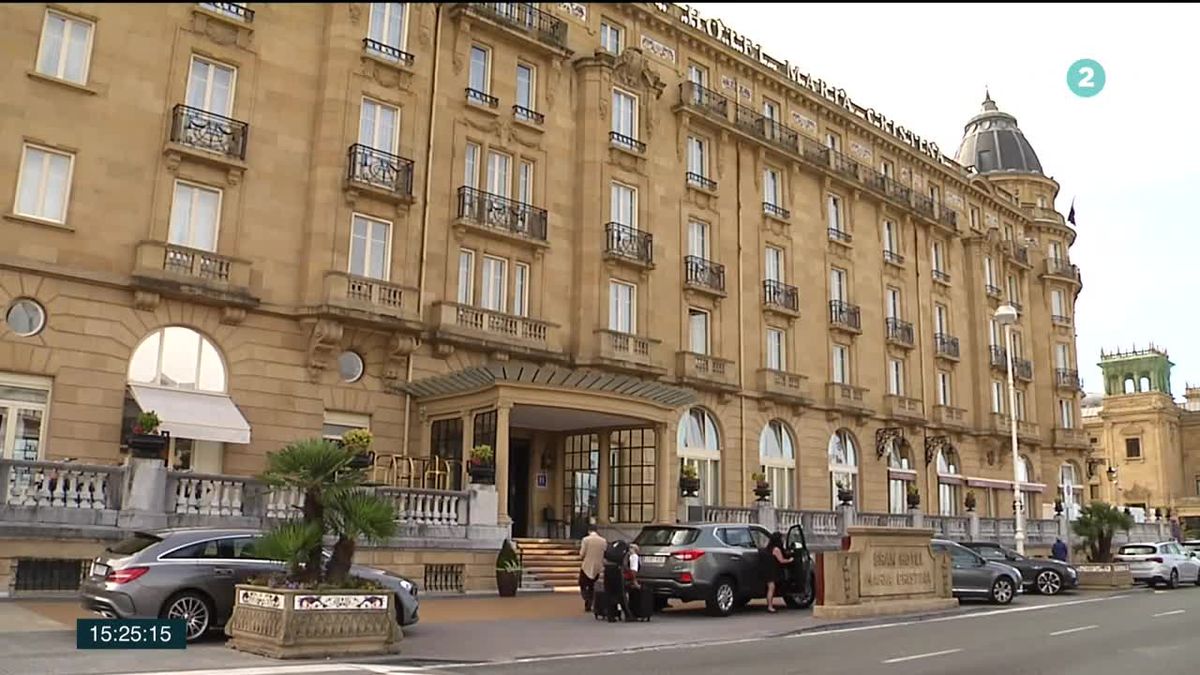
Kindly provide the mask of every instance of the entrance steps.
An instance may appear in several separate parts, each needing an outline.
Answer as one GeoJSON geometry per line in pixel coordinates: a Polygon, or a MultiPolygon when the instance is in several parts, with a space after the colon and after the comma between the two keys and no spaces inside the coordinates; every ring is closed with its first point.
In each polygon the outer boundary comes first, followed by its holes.
{"type": "Polygon", "coordinates": [[[522,586],[529,588],[547,587],[552,589],[577,587],[580,561],[578,553],[579,549],[579,541],[558,539],[519,538],[514,540],[522,555],[525,573],[522,586]]]}

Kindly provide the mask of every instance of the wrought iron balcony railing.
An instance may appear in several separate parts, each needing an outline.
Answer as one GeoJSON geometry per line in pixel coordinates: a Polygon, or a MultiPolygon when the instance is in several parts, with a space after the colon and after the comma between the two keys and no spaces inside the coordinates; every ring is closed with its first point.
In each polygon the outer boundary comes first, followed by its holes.
{"type": "Polygon", "coordinates": [[[1056,258],[1047,258],[1046,263],[1046,272],[1048,275],[1068,278],[1077,280],[1079,276],[1078,267],[1065,260],[1056,258]]]}
{"type": "Polygon", "coordinates": [[[911,188],[904,185],[889,177],[884,176],[884,182],[886,194],[894,200],[906,205],[911,204],[913,193],[911,188]]]}
{"type": "Polygon", "coordinates": [[[252,23],[255,15],[254,11],[246,7],[242,4],[229,2],[200,2],[201,6],[223,15],[238,19],[246,23],[252,23]]]}
{"type": "Polygon", "coordinates": [[[852,243],[852,235],[849,233],[839,228],[828,228],[828,238],[831,240],[846,243],[852,243]]]}
{"type": "Polygon", "coordinates": [[[885,250],[883,252],[883,257],[884,261],[897,265],[903,265],[905,260],[904,256],[893,251],[885,250]]]}
{"type": "Polygon", "coordinates": [[[990,345],[989,347],[990,363],[992,367],[1007,370],[1007,351],[1005,348],[998,345],[990,345]]]}
{"type": "Polygon", "coordinates": [[[944,204],[939,204],[937,211],[937,219],[939,223],[953,230],[957,230],[958,224],[958,214],[944,204]]]}
{"type": "Polygon", "coordinates": [[[802,137],[801,142],[801,155],[808,161],[824,166],[829,166],[829,157],[830,149],[815,141],[806,137],[802,137]]]}
{"type": "Polygon", "coordinates": [[[644,153],[646,149],[646,144],[632,137],[612,130],[609,135],[611,144],[640,154],[644,153]]]}
{"type": "Polygon", "coordinates": [[[722,120],[728,120],[729,99],[718,93],[694,82],[685,82],[680,84],[680,101],[684,106],[694,109],[707,115],[722,120]]]}
{"type": "Polygon", "coordinates": [[[466,186],[461,186],[458,191],[458,217],[482,227],[503,231],[526,239],[543,242],[547,240],[547,214],[546,210],[490,193],[466,186]]]}
{"type": "Polygon", "coordinates": [[[1032,370],[1032,362],[1029,360],[1021,358],[1014,358],[1014,375],[1016,378],[1028,381],[1033,379],[1032,370]]]}
{"type": "Polygon", "coordinates": [[[724,265],[696,256],[689,255],[685,257],[685,281],[688,285],[697,286],[720,292],[725,292],[725,270],[724,265]]]}
{"type": "Polygon", "coordinates": [[[717,187],[716,181],[694,172],[686,172],[686,180],[688,184],[709,191],[716,191],[717,187]]]}
{"type": "Polygon", "coordinates": [[[738,127],[755,136],[771,144],[792,152],[798,152],[799,146],[799,137],[798,133],[781,123],[756,112],[752,109],[735,103],[735,122],[738,127]]]}
{"type": "Polygon", "coordinates": [[[885,322],[887,340],[901,345],[910,346],[914,345],[914,332],[912,323],[895,317],[888,317],[885,322]]]}
{"type": "Polygon", "coordinates": [[[950,274],[943,270],[935,268],[931,270],[931,275],[934,280],[937,281],[948,284],[951,280],[950,274]]]}
{"type": "Polygon", "coordinates": [[[415,61],[414,55],[387,44],[368,38],[363,38],[364,51],[368,53],[378,56],[386,60],[398,63],[411,68],[415,61]]]}
{"type": "Polygon", "coordinates": [[[799,312],[798,295],[798,288],[776,280],[768,279],[763,281],[763,301],[765,305],[793,312],[799,312]]]}
{"type": "Polygon", "coordinates": [[[471,11],[523,32],[529,33],[541,41],[557,47],[564,47],[566,42],[567,25],[561,20],[546,12],[539,9],[532,3],[467,3],[471,11]]]}
{"type": "Polygon", "coordinates": [[[248,134],[248,127],[247,123],[186,105],[180,104],[174,107],[170,140],[178,144],[241,160],[245,160],[248,134]]]}
{"type": "Polygon", "coordinates": [[[771,202],[763,202],[763,210],[765,214],[785,220],[790,219],[790,211],[771,202]]]}
{"type": "Polygon", "coordinates": [[[1077,370],[1060,368],[1055,370],[1056,382],[1056,386],[1076,390],[1081,389],[1081,384],[1078,372],[1077,370]]]}
{"type": "Polygon", "coordinates": [[[498,107],[499,101],[498,97],[494,96],[482,91],[469,87],[465,89],[465,95],[468,102],[486,106],[492,108],[498,107]]]}
{"type": "Polygon", "coordinates": [[[989,283],[985,285],[986,294],[991,297],[996,298],[1001,298],[1003,294],[1002,289],[994,284],[989,283]]]}
{"type": "Polygon", "coordinates": [[[1051,317],[1052,323],[1056,325],[1067,326],[1073,325],[1072,319],[1070,316],[1058,314],[1052,314],[1051,317]]]}
{"type": "Polygon", "coordinates": [[[518,105],[512,106],[513,114],[516,119],[540,125],[544,123],[544,115],[534,110],[518,105]]]}
{"type": "Polygon", "coordinates": [[[360,144],[350,145],[348,153],[348,169],[347,177],[349,181],[369,185],[405,197],[412,197],[413,171],[414,161],[360,144]]]}
{"type": "Polygon", "coordinates": [[[857,162],[848,156],[838,151],[830,149],[829,152],[830,167],[838,174],[850,179],[857,180],[860,166],[857,162]]]}
{"type": "Polygon", "coordinates": [[[605,225],[606,237],[606,253],[610,255],[649,265],[653,263],[653,237],[648,233],[642,232],[631,226],[615,222],[610,222],[605,225]]]}
{"type": "Polygon", "coordinates": [[[832,324],[848,328],[857,331],[861,331],[861,327],[860,308],[856,305],[840,300],[831,300],[829,304],[830,310],[830,320],[832,324]]]}
{"type": "Polygon", "coordinates": [[[933,199],[927,196],[919,194],[914,194],[912,204],[915,209],[920,213],[931,219],[935,218],[936,205],[933,199]]]}
{"type": "Polygon", "coordinates": [[[934,333],[936,353],[940,356],[956,359],[960,358],[960,347],[958,338],[944,333],[934,333]]]}

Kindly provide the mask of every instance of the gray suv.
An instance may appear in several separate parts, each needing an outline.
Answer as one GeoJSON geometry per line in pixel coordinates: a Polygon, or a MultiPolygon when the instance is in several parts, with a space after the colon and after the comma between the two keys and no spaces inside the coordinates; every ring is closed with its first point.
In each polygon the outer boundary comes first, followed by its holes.
{"type": "MultiPolygon", "coordinates": [[[[186,621],[188,642],[197,640],[210,630],[223,626],[232,613],[236,585],[256,576],[284,571],[283,563],[256,557],[253,545],[262,532],[254,530],[226,529],[175,529],[136,533],[109,547],[92,564],[88,576],[81,584],[80,601],[83,608],[109,618],[177,618],[186,621]]],[[[350,572],[355,577],[374,582],[393,591],[396,599],[397,617],[401,627],[415,624],[418,619],[417,587],[409,580],[382,570],[353,565],[350,572]]]]}
{"type": "MultiPolygon", "coordinates": [[[[686,602],[704,600],[711,615],[726,616],[756,598],[764,598],[766,594],[765,562],[762,558],[771,533],[758,525],[708,523],[710,524],[656,525],[644,527],[635,540],[640,550],[639,582],[654,594],[657,609],[663,609],[672,598],[686,602]]],[[[793,525],[786,535],[785,544],[793,556],[793,563],[783,567],[778,594],[789,608],[808,608],[814,600],[813,558],[806,545],[802,528],[793,525]]]]}

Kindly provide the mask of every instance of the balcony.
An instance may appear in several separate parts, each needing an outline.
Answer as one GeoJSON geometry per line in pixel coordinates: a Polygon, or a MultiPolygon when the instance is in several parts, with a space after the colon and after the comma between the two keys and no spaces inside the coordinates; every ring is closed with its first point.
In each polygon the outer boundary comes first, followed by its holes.
{"type": "Polygon", "coordinates": [[[893,419],[900,420],[923,421],[925,417],[924,412],[923,402],[918,399],[889,394],[884,396],[884,412],[893,419]]]}
{"type": "Polygon", "coordinates": [[[156,307],[161,296],[223,306],[243,311],[258,304],[258,282],[253,279],[252,264],[247,261],[207,251],[154,241],[143,241],[137,245],[132,275],[134,285],[142,295],[134,299],[140,307],[150,309],[156,307]]]}
{"type": "Polygon", "coordinates": [[[883,176],[883,182],[885,189],[885,194],[895,202],[907,207],[911,207],[912,203],[913,193],[911,188],[900,183],[888,176],[883,176]]]}
{"type": "Polygon", "coordinates": [[[241,161],[245,161],[248,135],[248,127],[247,123],[186,105],[180,104],[173,108],[170,141],[186,148],[202,151],[223,158],[241,161]]]}
{"type": "Polygon", "coordinates": [[[1081,382],[1077,370],[1059,368],[1055,370],[1055,381],[1057,388],[1072,392],[1076,392],[1081,390],[1081,382]]]}
{"type": "Polygon", "coordinates": [[[630,152],[638,154],[644,154],[646,150],[646,144],[630,136],[625,135],[615,131],[610,131],[609,137],[611,146],[630,152]]]}
{"type": "Polygon", "coordinates": [[[1073,324],[1073,319],[1069,316],[1058,314],[1051,314],[1051,321],[1053,325],[1061,327],[1071,327],[1073,324]]]}
{"type": "Polygon", "coordinates": [[[944,204],[939,204],[937,208],[937,215],[936,220],[937,224],[952,233],[958,232],[958,214],[944,204]]]}
{"type": "Polygon", "coordinates": [[[665,371],[657,357],[660,341],[632,334],[609,330],[599,330],[595,332],[599,341],[597,354],[598,360],[609,367],[619,370],[637,373],[651,372],[658,375],[665,371]]]}
{"type": "Polygon", "coordinates": [[[935,268],[931,270],[931,276],[935,282],[947,285],[951,284],[951,277],[949,273],[939,269],[935,268]]]}
{"type": "Polygon", "coordinates": [[[499,98],[483,91],[467,87],[465,90],[465,96],[468,103],[481,106],[490,109],[496,109],[499,104],[499,98]]]}
{"type": "Polygon", "coordinates": [[[811,394],[809,390],[808,380],[806,376],[784,371],[764,368],[757,371],[758,377],[758,388],[769,398],[795,405],[806,405],[811,403],[811,394]]]}
{"type": "Polygon", "coordinates": [[[544,115],[532,109],[518,105],[513,105],[512,108],[514,119],[523,122],[539,126],[544,125],[544,115]]]}
{"type": "Polygon", "coordinates": [[[765,310],[779,312],[791,316],[799,316],[798,291],[796,287],[774,280],[769,279],[763,281],[763,305],[765,310]]]}
{"type": "Polygon", "coordinates": [[[852,235],[840,228],[828,228],[827,232],[829,240],[835,242],[848,245],[852,242],[852,235]]]}
{"type": "Polygon", "coordinates": [[[985,285],[985,291],[988,297],[997,300],[1001,299],[1003,295],[1002,289],[994,284],[989,283],[985,285]]]}
{"type": "Polygon", "coordinates": [[[548,322],[479,307],[441,301],[435,305],[435,340],[461,344],[482,350],[514,351],[525,354],[537,354],[556,353],[561,350],[557,337],[557,326],[548,322]]]}
{"type": "Polygon", "coordinates": [[[1079,284],[1080,277],[1078,267],[1065,260],[1053,258],[1047,258],[1045,262],[1045,276],[1062,279],[1079,284]]]}
{"type": "Polygon", "coordinates": [[[715,192],[717,189],[717,182],[698,173],[689,171],[685,175],[687,185],[694,188],[709,192],[715,192]]]}
{"type": "Polygon", "coordinates": [[[855,334],[861,334],[861,327],[860,310],[858,306],[841,300],[831,300],[829,304],[830,312],[830,321],[831,327],[855,334]]]}
{"type": "Polygon", "coordinates": [[[945,428],[964,429],[967,425],[967,419],[966,410],[951,406],[938,404],[933,407],[932,420],[934,424],[945,428]]]}
{"type": "Polygon", "coordinates": [[[790,220],[790,211],[773,203],[767,202],[763,202],[763,213],[768,216],[781,220],[790,220]]]}
{"type": "Polygon", "coordinates": [[[605,225],[606,239],[605,258],[629,262],[642,267],[649,268],[653,267],[653,237],[648,233],[642,232],[631,226],[615,222],[611,222],[605,225]]]}
{"type": "Polygon", "coordinates": [[[1057,448],[1088,449],[1090,446],[1088,439],[1088,435],[1083,429],[1073,428],[1066,428],[1056,427],[1054,431],[1053,445],[1057,448]]]}
{"type": "Polygon", "coordinates": [[[200,2],[199,5],[204,8],[227,17],[249,24],[253,22],[255,14],[254,10],[248,9],[243,3],[221,2],[200,2]]]}
{"type": "MultiPolygon", "coordinates": [[[[1012,419],[1008,414],[992,412],[990,421],[992,433],[1009,438],[1011,434],[1012,419]]],[[[1028,442],[1036,442],[1040,440],[1040,431],[1038,425],[1018,418],[1017,423],[1017,431],[1018,439],[1028,442]]]]}
{"type": "Polygon", "coordinates": [[[912,323],[894,317],[890,317],[885,320],[886,338],[888,343],[905,348],[911,348],[914,344],[914,332],[912,323]]]}
{"type": "Polygon", "coordinates": [[[348,149],[347,184],[367,188],[371,191],[401,202],[408,202],[412,200],[413,171],[414,164],[412,160],[359,144],[354,144],[348,149]]]}
{"type": "Polygon", "coordinates": [[[936,217],[936,202],[930,197],[923,195],[913,193],[912,207],[921,215],[932,221],[937,222],[936,217]]]}
{"type": "Polygon", "coordinates": [[[798,133],[781,123],[758,113],[751,108],[735,103],[735,124],[741,130],[773,146],[791,153],[799,153],[799,138],[798,133]]]}
{"type": "Polygon", "coordinates": [[[904,264],[905,260],[904,256],[896,252],[884,249],[883,254],[883,258],[884,262],[901,268],[904,264]]]}
{"type": "Polygon", "coordinates": [[[1033,377],[1032,370],[1032,362],[1029,360],[1021,358],[1014,358],[1014,375],[1016,379],[1027,381],[1032,381],[1033,377]]]}
{"type": "Polygon", "coordinates": [[[722,391],[734,391],[738,389],[736,364],[732,361],[694,352],[681,351],[676,353],[676,376],[682,384],[702,389],[708,389],[722,391]]]}
{"type": "Polygon", "coordinates": [[[842,383],[828,382],[826,386],[826,404],[832,409],[852,414],[861,415],[870,414],[870,408],[866,398],[869,390],[865,388],[842,383]]]}
{"type": "Polygon", "coordinates": [[[466,3],[467,9],[473,14],[489,19],[518,32],[529,36],[547,45],[560,49],[566,49],[567,26],[563,21],[552,15],[535,7],[533,3],[466,3]]]}
{"type": "Polygon", "coordinates": [[[959,338],[943,333],[935,333],[934,337],[935,349],[935,356],[957,362],[960,358],[959,338]]]}
{"type": "Polygon", "coordinates": [[[1031,268],[1029,257],[1029,248],[1012,240],[1007,240],[1002,243],[1002,249],[1009,259],[1018,264],[1027,268],[1031,268]]]}
{"type": "Polygon", "coordinates": [[[801,137],[801,155],[807,161],[823,168],[829,168],[829,160],[830,149],[813,140],[806,137],[801,137]]]}
{"type": "Polygon", "coordinates": [[[830,168],[838,175],[853,182],[858,180],[859,170],[860,166],[856,161],[840,152],[830,149],[829,156],[830,168]]]}
{"type": "Polygon", "coordinates": [[[997,369],[1003,372],[1007,372],[1007,350],[1003,347],[996,345],[989,345],[990,362],[992,368],[997,369]]]}
{"type": "Polygon", "coordinates": [[[687,287],[722,296],[725,296],[725,269],[724,265],[696,256],[689,255],[684,258],[685,283],[687,287]]]}
{"type": "Polygon", "coordinates": [[[458,189],[458,221],[486,232],[498,233],[504,236],[543,245],[547,243],[547,212],[543,209],[469,187],[463,186],[458,189]]]}
{"type": "Polygon", "coordinates": [[[692,82],[685,82],[680,84],[680,106],[696,111],[706,116],[728,122],[728,110],[731,102],[724,96],[699,84],[692,82]]]}
{"type": "Polygon", "coordinates": [[[383,280],[360,276],[340,271],[329,271],[324,274],[323,299],[326,312],[353,318],[357,317],[367,321],[390,320],[412,324],[416,329],[422,328],[416,312],[416,291],[383,280]]]}
{"type": "Polygon", "coordinates": [[[415,59],[414,55],[387,44],[368,38],[362,40],[364,48],[364,53],[382,60],[401,65],[405,67],[410,68],[414,65],[415,59]]]}

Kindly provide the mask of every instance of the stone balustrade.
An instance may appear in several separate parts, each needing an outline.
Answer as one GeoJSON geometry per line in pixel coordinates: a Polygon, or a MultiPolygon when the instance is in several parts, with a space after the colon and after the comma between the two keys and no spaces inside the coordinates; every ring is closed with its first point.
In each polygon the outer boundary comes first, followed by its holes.
{"type": "Polygon", "coordinates": [[[757,510],[753,508],[739,507],[703,506],[703,520],[710,522],[723,522],[748,524],[756,522],[757,510]]]}
{"type": "Polygon", "coordinates": [[[99,511],[119,508],[124,474],[123,467],[89,465],[72,462],[56,462],[9,460],[0,460],[0,507],[25,507],[99,511]]]}
{"type": "Polygon", "coordinates": [[[408,488],[380,488],[380,494],[391,499],[395,507],[398,522],[407,524],[448,526],[463,525],[470,521],[467,509],[469,504],[469,493],[465,492],[408,488]]]}

